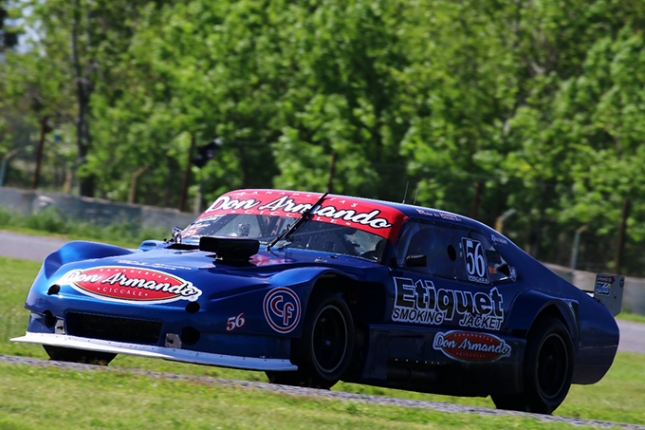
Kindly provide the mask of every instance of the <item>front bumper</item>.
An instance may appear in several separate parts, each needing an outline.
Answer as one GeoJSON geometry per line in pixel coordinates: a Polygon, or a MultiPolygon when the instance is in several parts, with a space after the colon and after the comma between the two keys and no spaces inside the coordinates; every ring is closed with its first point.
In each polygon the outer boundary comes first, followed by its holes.
{"type": "Polygon", "coordinates": [[[151,358],[159,358],[174,361],[251,370],[266,371],[294,371],[298,368],[288,360],[282,359],[272,359],[227,355],[164,347],[153,345],[143,345],[130,343],[84,338],[60,334],[26,332],[25,336],[10,339],[15,342],[30,343],[93,351],[140,356],[151,358]]]}

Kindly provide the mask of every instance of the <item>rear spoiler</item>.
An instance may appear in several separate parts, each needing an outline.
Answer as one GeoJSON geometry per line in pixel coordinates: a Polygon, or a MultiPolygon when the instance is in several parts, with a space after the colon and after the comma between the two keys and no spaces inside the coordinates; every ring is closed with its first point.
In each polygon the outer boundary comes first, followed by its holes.
{"type": "Polygon", "coordinates": [[[625,277],[616,275],[602,274],[598,273],[596,277],[593,295],[594,298],[605,305],[614,316],[621,312],[623,294],[625,277]]]}

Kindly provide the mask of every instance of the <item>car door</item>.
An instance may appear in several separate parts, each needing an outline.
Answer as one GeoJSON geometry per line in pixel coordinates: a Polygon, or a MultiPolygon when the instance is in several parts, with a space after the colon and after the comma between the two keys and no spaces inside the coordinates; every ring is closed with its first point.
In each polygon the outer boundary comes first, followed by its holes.
{"type": "Polygon", "coordinates": [[[484,235],[472,229],[437,223],[428,223],[412,220],[405,225],[396,249],[396,267],[392,268],[393,298],[389,317],[392,323],[402,327],[425,327],[446,330],[468,330],[496,332],[501,330],[512,297],[508,297],[509,288],[500,289],[497,284],[512,280],[510,270],[492,245],[484,235]]]}

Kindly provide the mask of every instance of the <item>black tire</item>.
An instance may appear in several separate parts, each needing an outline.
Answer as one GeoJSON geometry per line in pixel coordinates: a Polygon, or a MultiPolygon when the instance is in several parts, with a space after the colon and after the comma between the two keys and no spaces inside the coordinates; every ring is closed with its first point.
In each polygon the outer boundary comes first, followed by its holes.
{"type": "Polygon", "coordinates": [[[294,339],[292,346],[292,361],[300,368],[294,372],[266,372],[270,382],[274,383],[328,389],[338,382],[348,368],[351,361],[355,335],[355,330],[352,317],[348,307],[344,300],[337,295],[329,292],[324,292],[312,300],[303,329],[303,333],[300,339],[294,339]]]}
{"type": "Polygon", "coordinates": [[[492,398],[497,408],[544,414],[551,414],[564,400],[568,393],[571,383],[573,371],[573,347],[571,337],[564,324],[558,318],[549,318],[537,322],[535,326],[529,331],[524,361],[524,370],[523,374],[524,392],[518,395],[493,395],[492,398]]]}
{"type": "Polygon", "coordinates": [[[519,395],[495,394],[491,396],[491,397],[497,409],[502,409],[507,410],[528,412],[525,399],[523,394],[519,395]]]}
{"type": "Polygon", "coordinates": [[[68,348],[47,345],[43,345],[44,348],[51,360],[70,362],[91,364],[107,366],[116,356],[117,354],[68,348]]]}

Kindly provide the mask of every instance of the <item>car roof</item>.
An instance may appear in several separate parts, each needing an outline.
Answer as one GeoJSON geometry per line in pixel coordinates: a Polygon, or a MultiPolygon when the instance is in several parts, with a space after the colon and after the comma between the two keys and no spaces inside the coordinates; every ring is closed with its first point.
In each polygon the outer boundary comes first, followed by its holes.
{"type": "MultiPolygon", "coordinates": [[[[433,208],[370,198],[338,194],[328,193],[329,197],[374,203],[390,207],[397,210],[409,218],[418,220],[429,221],[440,221],[445,223],[463,227],[467,227],[503,236],[487,225],[468,217],[458,214],[433,208]]],[[[322,196],[323,193],[303,190],[265,189],[241,189],[239,190],[232,190],[231,193],[242,191],[272,191],[278,193],[303,193],[322,196]]]]}

